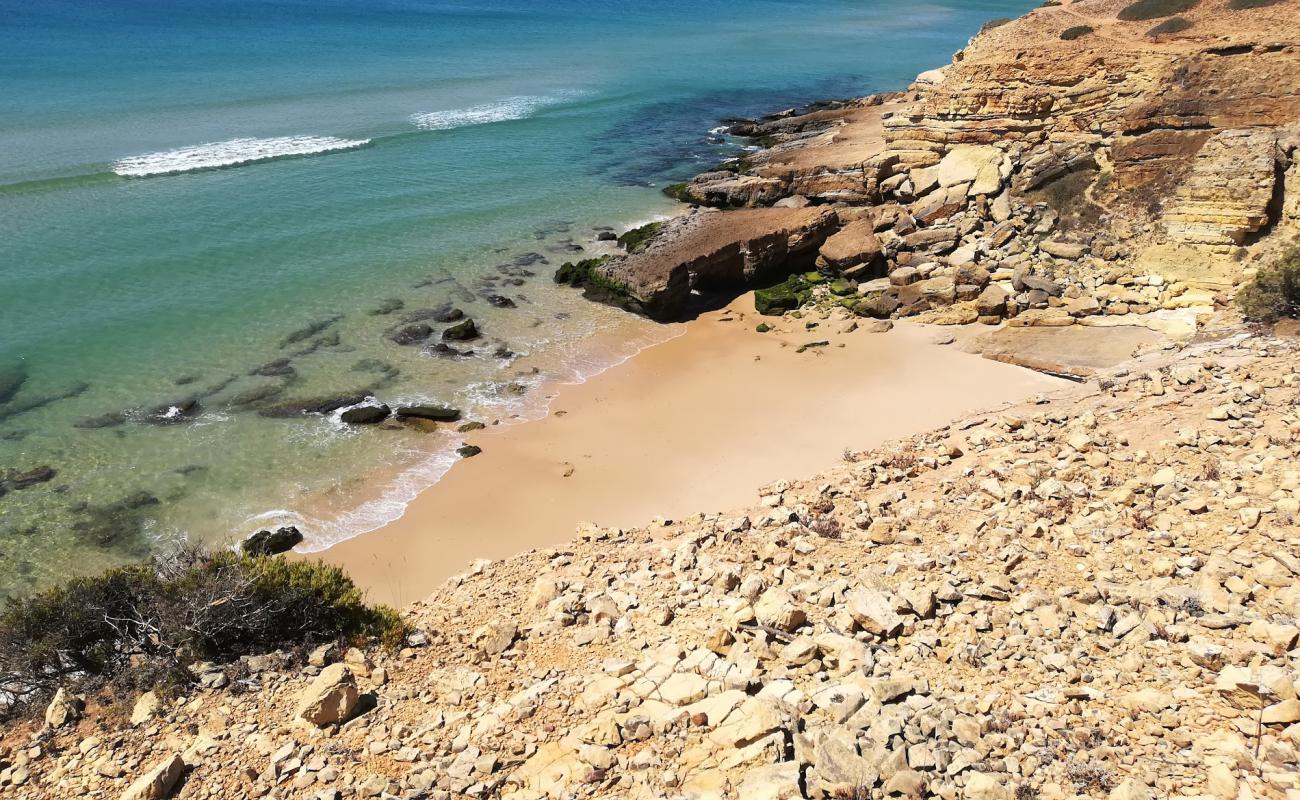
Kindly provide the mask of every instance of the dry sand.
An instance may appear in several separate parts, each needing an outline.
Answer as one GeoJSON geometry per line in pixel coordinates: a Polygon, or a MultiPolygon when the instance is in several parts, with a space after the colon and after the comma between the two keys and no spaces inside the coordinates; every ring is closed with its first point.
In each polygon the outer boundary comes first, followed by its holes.
{"type": "Polygon", "coordinates": [[[549,417],[529,423],[491,428],[465,436],[484,453],[461,462],[410,505],[402,518],[380,529],[340,543],[320,555],[343,566],[377,601],[401,605],[421,598],[476,558],[497,558],[570,540],[581,521],[622,528],[708,510],[723,511],[752,503],[757,488],[778,479],[807,477],[834,464],[846,448],[858,450],[945,424],[955,418],[1066,385],[1063,381],[931,343],[944,329],[901,323],[888,333],[834,333],[843,323],[825,323],[809,333],[797,322],[776,320],[781,329],[758,335],[751,294],[685,325],[686,332],[583,384],[560,387],[549,417]],[[831,345],[798,353],[798,344],[829,339],[831,345]]]}

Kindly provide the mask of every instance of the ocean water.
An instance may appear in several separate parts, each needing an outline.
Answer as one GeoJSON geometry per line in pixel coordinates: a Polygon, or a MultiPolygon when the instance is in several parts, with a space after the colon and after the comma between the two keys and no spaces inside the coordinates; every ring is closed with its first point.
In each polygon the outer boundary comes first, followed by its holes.
{"type": "Polygon", "coordinates": [[[582,380],[675,331],[584,301],[549,281],[560,262],[599,253],[597,226],[629,227],[675,210],[657,189],[733,154],[741,143],[710,137],[720,117],[761,113],[806,101],[903,87],[920,70],[940,65],[987,19],[1024,13],[1033,3],[1017,0],[662,0],[599,3],[571,0],[0,0],[0,472],[51,467],[54,479],[0,495],[0,594],[20,591],[138,557],[180,536],[226,545],[267,524],[298,523],[315,549],[399,515],[405,500],[454,465],[453,449],[473,434],[348,428],[333,414],[264,415],[275,403],[361,393],[391,404],[424,400],[462,407],[468,419],[507,423],[544,414],[548,384],[582,380]],[[475,319],[485,335],[453,357],[388,339],[389,331],[449,304],[475,319]]]}

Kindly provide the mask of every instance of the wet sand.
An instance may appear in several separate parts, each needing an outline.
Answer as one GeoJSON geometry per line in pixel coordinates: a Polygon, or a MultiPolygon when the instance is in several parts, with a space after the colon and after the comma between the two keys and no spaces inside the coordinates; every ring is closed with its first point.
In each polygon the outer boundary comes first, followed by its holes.
{"type": "Polygon", "coordinates": [[[815,331],[802,330],[803,323],[759,317],[753,312],[752,295],[744,295],[725,308],[689,322],[683,335],[652,348],[583,384],[560,387],[546,419],[464,434],[465,441],[483,447],[482,454],[459,462],[442,480],[415,498],[401,518],[382,528],[338,544],[318,555],[347,569],[374,601],[401,605],[420,599],[476,558],[499,558],[530,549],[559,545],[572,538],[580,522],[627,528],[695,512],[726,511],[753,504],[758,487],[777,480],[808,477],[836,463],[846,448],[859,450],[939,426],[961,416],[1067,385],[1064,381],[932,343],[944,329],[904,323],[885,333],[836,333],[845,323],[824,321],[815,331]],[[799,345],[823,339],[831,344],[797,353],[799,345]],[[764,335],[754,331],[760,320],[780,327],[764,335]]]}

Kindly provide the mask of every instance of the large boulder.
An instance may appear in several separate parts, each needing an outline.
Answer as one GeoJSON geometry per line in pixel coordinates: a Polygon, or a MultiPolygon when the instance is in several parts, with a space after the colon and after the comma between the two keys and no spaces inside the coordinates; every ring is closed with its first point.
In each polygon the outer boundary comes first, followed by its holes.
{"type": "Polygon", "coordinates": [[[245,554],[256,556],[270,556],[290,550],[304,539],[303,534],[294,526],[287,526],[272,530],[260,530],[241,543],[241,548],[245,554]]]}
{"type": "Polygon", "coordinates": [[[874,231],[874,225],[871,220],[863,219],[848,224],[837,233],[827,239],[820,249],[819,254],[822,261],[829,267],[841,272],[862,273],[880,261],[883,248],[874,231]]]}
{"type": "Polygon", "coordinates": [[[163,800],[171,795],[185,768],[185,763],[180,754],[173,753],[141,776],[122,793],[121,800],[163,800]]]}
{"type": "Polygon", "coordinates": [[[776,588],[769,590],[762,595],[754,606],[755,617],[760,624],[785,632],[792,632],[804,624],[807,619],[806,613],[796,604],[791,594],[783,589],[776,588]]]}
{"type": "Polygon", "coordinates": [[[990,195],[998,192],[1011,171],[1011,162],[999,148],[991,145],[958,145],[947,152],[937,166],[936,175],[939,185],[944,188],[970,183],[969,195],[990,195]]]}
{"type": "Polygon", "coordinates": [[[594,299],[617,305],[663,321],[679,319],[687,312],[692,290],[737,292],[813,266],[819,248],[833,232],[838,220],[834,210],[826,207],[764,208],[729,211],[699,211],[668,221],[645,250],[599,263],[591,267],[592,277],[602,288],[601,295],[589,295],[594,299]]]}
{"type": "Polygon", "coordinates": [[[320,727],[343,722],[350,718],[357,708],[360,696],[354,675],[346,664],[336,663],[323,669],[316,678],[301,694],[295,717],[320,727]]]}
{"type": "Polygon", "coordinates": [[[75,723],[81,716],[82,703],[80,699],[60,688],[55,694],[45,711],[44,718],[46,724],[55,729],[64,727],[75,723]]]}
{"type": "Polygon", "coordinates": [[[869,633],[882,638],[890,638],[901,632],[905,621],[895,612],[888,596],[879,590],[863,587],[853,592],[848,596],[847,610],[850,616],[858,626],[869,633]]]}

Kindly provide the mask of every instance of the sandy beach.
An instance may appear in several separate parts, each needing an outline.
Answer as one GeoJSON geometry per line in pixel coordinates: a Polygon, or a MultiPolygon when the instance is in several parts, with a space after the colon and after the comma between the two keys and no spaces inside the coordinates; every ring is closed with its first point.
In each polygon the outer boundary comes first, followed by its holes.
{"type": "Polygon", "coordinates": [[[419,496],[396,522],[332,547],[319,556],[344,566],[374,600],[399,605],[420,599],[476,558],[497,558],[569,541],[580,522],[619,527],[746,505],[764,483],[809,476],[834,464],[846,449],[858,450],[938,426],[962,415],[1054,389],[1063,382],[1035,372],[983,359],[934,342],[947,332],[942,328],[903,323],[886,333],[837,333],[846,323],[829,321],[808,332],[801,322],[760,317],[754,313],[751,293],[685,324],[685,334],[652,348],[583,384],[560,387],[546,419],[469,433],[465,440],[484,448],[481,455],[460,462],[439,482],[419,496]],[[763,320],[780,327],[761,335],[754,328],[763,320]],[[826,340],[830,344],[798,352],[800,344],[826,340]]]}

